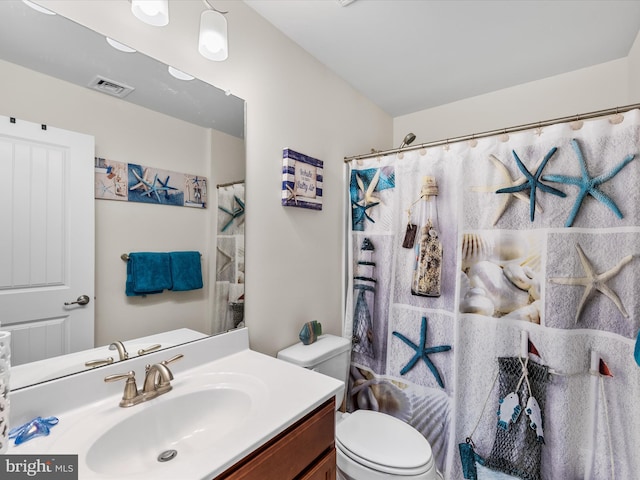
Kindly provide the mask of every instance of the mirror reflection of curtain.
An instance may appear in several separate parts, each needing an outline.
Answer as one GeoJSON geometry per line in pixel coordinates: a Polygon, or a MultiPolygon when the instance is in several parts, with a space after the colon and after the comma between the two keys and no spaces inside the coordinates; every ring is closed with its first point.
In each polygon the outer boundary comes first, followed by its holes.
{"type": "Polygon", "coordinates": [[[580,122],[558,123],[525,131],[403,152],[402,160],[396,154],[350,162],[347,179],[351,221],[348,246],[350,279],[344,335],[371,342],[373,349],[353,348],[347,409],[375,409],[407,421],[428,439],[438,466],[452,479],[615,479],[638,478],[640,459],[631,445],[640,445],[640,377],[633,352],[640,327],[639,267],[640,217],[640,110],[580,122]],[[421,222],[415,210],[425,176],[437,179],[438,230],[433,225],[427,233],[442,243],[442,255],[423,253],[419,235],[421,222]],[[428,297],[411,293],[413,273],[436,261],[442,269],[441,295],[428,297]],[[357,300],[364,277],[376,279],[369,304],[357,300]],[[373,264],[361,252],[365,240],[375,246],[375,276],[361,267],[373,264]]]}
{"type": "Polygon", "coordinates": [[[239,327],[244,325],[244,217],[245,187],[243,182],[218,187],[218,201],[216,239],[216,271],[215,310],[213,332],[220,332],[239,327]]]}

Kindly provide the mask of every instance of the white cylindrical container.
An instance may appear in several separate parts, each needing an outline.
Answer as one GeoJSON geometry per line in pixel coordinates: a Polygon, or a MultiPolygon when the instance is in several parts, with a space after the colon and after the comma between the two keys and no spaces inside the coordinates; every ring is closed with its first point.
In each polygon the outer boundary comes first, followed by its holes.
{"type": "Polygon", "coordinates": [[[0,454],[6,453],[8,449],[9,437],[9,391],[10,363],[10,347],[11,333],[6,331],[0,331],[0,454]]]}

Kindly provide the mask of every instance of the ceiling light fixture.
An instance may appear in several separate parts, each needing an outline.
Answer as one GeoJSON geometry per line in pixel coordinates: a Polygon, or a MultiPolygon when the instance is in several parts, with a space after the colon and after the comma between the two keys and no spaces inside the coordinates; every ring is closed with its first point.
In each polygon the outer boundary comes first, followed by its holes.
{"type": "Polygon", "coordinates": [[[108,44],[112,46],[114,48],[120,51],[127,53],[134,53],[137,51],[136,50],[108,37],[105,37],[108,44]]]}
{"type": "Polygon", "coordinates": [[[56,15],[56,13],[29,0],[22,0],[24,4],[41,13],[43,13],[49,15],[56,15]]]}
{"type": "Polygon", "coordinates": [[[168,66],[168,71],[171,75],[177,79],[187,81],[193,80],[195,78],[194,77],[171,66],[168,66]]]}
{"type": "Polygon", "coordinates": [[[227,59],[228,54],[227,22],[224,15],[229,12],[223,12],[216,9],[206,0],[203,0],[207,8],[201,15],[198,50],[201,55],[208,59],[215,61],[223,61],[227,59]]]}
{"type": "Polygon", "coordinates": [[[164,26],[169,23],[168,0],[131,0],[131,11],[138,19],[152,26],[164,26]]]}

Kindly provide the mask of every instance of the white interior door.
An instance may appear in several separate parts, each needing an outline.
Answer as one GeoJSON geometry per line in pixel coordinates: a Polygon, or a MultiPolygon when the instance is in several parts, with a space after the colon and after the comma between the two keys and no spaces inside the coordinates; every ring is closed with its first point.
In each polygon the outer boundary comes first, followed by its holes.
{"type": "Polygon", "coordinates": [[[94,347],[94,137],[87,135],[0,116],[0,256],[0,329],[12,332],[12,364],[16,365],[94,347]],[[83,295],[88,296],[89,303],[64,305],[76,301],[83,295]]]}

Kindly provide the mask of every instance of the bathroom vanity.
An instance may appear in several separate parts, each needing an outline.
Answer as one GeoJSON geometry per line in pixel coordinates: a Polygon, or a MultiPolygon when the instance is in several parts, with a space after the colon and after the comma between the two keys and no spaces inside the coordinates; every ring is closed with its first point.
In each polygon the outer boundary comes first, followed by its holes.
{"type": "Polygon", "coordinates": [[[132,479],[238,479],[261,478],[323,480],[335,478],[334,424],[335,396],[344,389],[340,381],[249,350],[247,328],[230,332],[111,365],[11,392],[10,426],[20,425],[36,417],[56,416],[60,420],[48,436],[34,438],[19,446],[10,445],[8,454],[36,454],[41,455],[78,454],[79,480],[132,479]],[[134,371],[138,389],[142,389],[145,363],[156,364],[181,353],[183,358],[168,365],[173,374],[172,389],[153,399],[128,408],[119,407],[124,387],[123,382],[104,382],[106,376],[134,371]]]}

